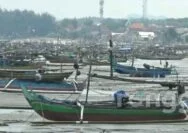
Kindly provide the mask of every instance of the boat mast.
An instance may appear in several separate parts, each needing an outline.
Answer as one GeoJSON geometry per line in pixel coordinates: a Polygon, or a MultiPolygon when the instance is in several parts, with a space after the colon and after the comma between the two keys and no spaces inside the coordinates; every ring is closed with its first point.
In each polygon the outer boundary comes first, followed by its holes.
{"type": "Polygon", "coordinates": [[[132,54],[132,63],[131,65],[133,68],[134,64],[134,51],[132,54]]]}
{"type": "Polygon", "coordinates": [[[90,63],[89,68],[88,79],[87,88],[86,97],[85,104],[86,104],[88,100],[88,96],[90,84],[90,78],[92,67],[91,54],[89,57],[89,61],[90,63]]]}
{"type": "Polygon", "coordinates": [[[110,47],[109,51],[110,53],[110,77],[113,78],[113,51],[112,53],[113,47],[113,43],[111,37],[109,41],[110,47]]]}
{"type": "Polygon", "coordinates": [[[134,58],[135,54],[134,56],[134,50],[133,37],[131,39],[132,51],[132,64],[131,65],[133,68],[134,64],[134,60],[135,56],[134,58]]]}

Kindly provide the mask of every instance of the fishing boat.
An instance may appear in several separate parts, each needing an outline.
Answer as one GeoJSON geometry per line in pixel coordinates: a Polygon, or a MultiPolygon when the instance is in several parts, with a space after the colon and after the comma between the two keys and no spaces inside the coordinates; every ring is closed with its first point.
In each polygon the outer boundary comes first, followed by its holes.
{"type": "MultiPolygon", "coordinates": [[[[160,98],[159,103],[160,104],[156,104],[156,101],[149,101],[149,107],[146,101],[142,101],[130,99],[128,94],[124,91],[121,90],[116,92],[112,100],[104,101],[88,101],[90,81],[91,68],[92,64],[90,55],[90,65],[89,69],[87,89],[86,96],[86,100],[82,101],[79,100],[79,97],[74,100],[67,100],[51,99],[42,95],[36,94],[35,92],[28,90],[26,86],[21,85],[22,90],[25,97],[28,102],[33,109],[37,113],[42,117],[52,121],[73,122],[77,122],[82,123],[86,122],[90,123],[94,122],[99,123],[123,123],[130,122],[161,121],[165,121],[184,120],[187,116],[187,101],[178,101],[178,100],[174,103],[166,106],[160,98]]],[[[182,91],[178,91],[179,96],[184,92],[182,91]]],[[[179,90],[184,90],[184,87],[179,87],[179,90]]],[[[112,59],[111,64],[112,66],[112,59]]]]}
{"type": "Polygon", "coordinates": [[[161,46],[157,44],[158,45],[152,46],[151,46],[139,49],[136,53],[135,56],[136,58],[148,60],[181,60],[185,58],[186,56],[184,52],[183,53],[183,48],[179,48],[182,46],[177,46],[173,47],[175,46],[170,47],[172,46],[167,46],[161,45],[161,46]]]}
{"type": "Polygon", "coordinates": [[[184,54],[176,55],[161,55],[163,56],[157,55],[149,55],[149,57],[147,53],[143,54],[135,55],[135,57],[139,59],[152,60],[181,60],[185,58],[185,55],[184,54]]]}
{"type": "Polygon", "coordinates": [[[167,75],[171,74],[171,68],[164,68],[156,67],[152,67],[146,64],[144,64],[144,68],[137,68],[134,66],[129,66],[118,64],[116,64],[115,68],[113,69],[117,72],[121,74],[130,74],[131,76],[138,77],[165,77],[167,75]]]}
{"type": "Polygon", "coordinates": [[[77,83],[76,81],[62,81],[60,82],[56,81],[52,82],[40,81],[40,82],[33,80],[14,79],[12,80],[4,79],[0,79],[0,91],[9,92],[22,92],[22,88],[21,90],[20,85],[21,84],[25,86],[31,90],[35,92],[50,93],[71,93],[69,92],[81,93],[85,87],[86,85],[86,80],[85,80],[82,82],[77,83]]]}
{"type": "Polygon", "coordinates": [[[53,55],[55,56],[49,55],[45,55],[45,58],[51,62],[52,63],[71,63],[75,61],[75,55],[65,56],[67,55],[61,55],[57,56],[53,55]]]}
{"type": "Polygon", "coordinates": [[[73,72],[73,71],[54,72],[50,72],[43,70],[31,69],[25,70],[27,69],[0,69],[0,77],[3,78],[9,78],[14,79],[12,78],[21,79],[34,80],[51,81],[60,81],[64,80],[64,79],[69,77],[73,72]]]}
{"type": "Polygon", "coordinates": [[[138,101],[131,101],[126,97],[122,91],[119,91],[113,95],[115,100],[109,101],[100,101],[94,102],[96,101],[88,102],[76,100],[74,101],[68,100],[64,100],[50,99],[42,95],[37,94],[33,91],[29,91],[26,87],[22,86],[22,90],[24,95],[26,99],[29,103],[30,105],[35,111],[37,113],[42,117],[53,121],[73,121],[71,122],[76,121],[84,122],[82,121],[93,122],[105,123],[130,122],[134,122],[157,121],[179,120],[183,120],[186,118],[187,114],[184,108],[180,104],[176,105],[173,106],[175,106],[175,110],[170,112],[166,112],[163,110],[167,109],[167,110],[172,108],[170,107],[165,107],[162,103],[161,105],[157,107],[152,104],[148,107],[146,105],[142,104],[138,106],[136,106],[138,101]]]}

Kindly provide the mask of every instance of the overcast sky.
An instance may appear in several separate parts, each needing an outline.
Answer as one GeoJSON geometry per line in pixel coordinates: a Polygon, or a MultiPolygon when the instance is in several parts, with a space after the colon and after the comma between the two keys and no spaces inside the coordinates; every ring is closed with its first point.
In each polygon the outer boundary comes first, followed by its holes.
{"type": "MultiPolygon", "coordinates": [[[[34,12],[39,13],[47,12],[51,14],[57,18],[58,19],[80,17],[96,16],[99,17],[99,0],[0,0],[0,6],[1,8],[11,10],[15,9],[19,9],[24,10],[24,9],[36,11],[34,12]]],[[[188,0],[148,0],[148,14],[152,16],[161,16],[179,18],[184,17],[188,17],[188,0]]],[[[144,0],[105,0],[104,5],[104,17],[122,18],[126,18],[127,16],[128,15],[133,14],[137,14],[141,15],[142,13],[142,1],[144,0]]]]}

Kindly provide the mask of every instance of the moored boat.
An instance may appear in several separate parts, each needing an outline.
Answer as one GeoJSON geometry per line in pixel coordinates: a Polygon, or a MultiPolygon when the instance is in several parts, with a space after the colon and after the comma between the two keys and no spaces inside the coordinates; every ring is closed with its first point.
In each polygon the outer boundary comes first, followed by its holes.
{"type": "Polygon", "coordinates": [[[152,121],[179,120],[184,120],[187,116],[186,112],[183,107],[179,104],[177,105],[172,105],[175,106],[175,110],[169,112],[165,112],[165,109],[169,110],[172,108],[163,106],[165,105],[155,106],[151,104],[150,108],[144,105],[135,104],[132,100],[132,102],[125,98],[120,95],[114,99],[116,99],[117,100],[109,101],[87,102],[83,102],[76,100],[75,101],[65,100],[50,99],[41,95],[39,95],[31,91],[29,91],[23,86],[22,85],[22,90],[25,97],[33,109],[41,116],[49,120],[58,121],[78,121],[101,122],[111,123],[122,122],[136,122],[141,121],[139,122],[148,121],[152,121]]]}
{"type": "Polygon", "coordinates": [[[75,60],[75,56],[74,55],[70,56],[61,55],[59,56],[53,56],[45,55],[45,58],[51,62],[52,63],[73,63],[75,60]]]}
{"type": "MultiPolygon", "coordinates": [[[[149,66],[148,68],[137,68],[133,66],[129,66],[118,64],[116,64],[115,68],[114,68],[116,72],[120,73],[121,74],[130,74],[131,76],[140,77],[165,77],[167,75],[171,74],[171,68],[167,68],[151,67],[149,66]]],[[[143,64],[146,66],[147,67],[147,64],[143,64]]]]}
{"type": "Polygon", "coordinates": [[[181,60],[185,58],[185,55],[184,54],[176,55],[161,55],[163,56],[155,55],[148,55],[146,52],[145,54],[141,55],[143,54],[137,55],[134,56],[139,59],[152,60],[181,60]]]}
{"type": "Polygon", "coordinates": [[[64,80],[64,79],[69,77],[73,72],[73,71],[56,72],[49,72],[51,73],[41,70],[28,70],[22,69],[24,70],[18,69],[0,69],[0,77],[3,78],[9,78],[14,79],[12,78],[21,79],[34,80],[51,81],[60,81],[64,80]]]}
{"type": "Polygon", "coordinates": [[[10,81],[12,80],[4,79],[0,79],[0,91],[9,92],[22,92],[22,88],[21,90],[20,85],[21,84],[25,86],[31,90],[35,92],[53,93],[61,93],[78,92],[82,92],[86,85],[86,80],[85,80],[82,82],[77,83],[74,81],[70,82],[66,81],[62,81],[60,82],[56,81],[52,82],[40,81],[39,82],[34,80],[25,80],[17,79],[10,81]]]}

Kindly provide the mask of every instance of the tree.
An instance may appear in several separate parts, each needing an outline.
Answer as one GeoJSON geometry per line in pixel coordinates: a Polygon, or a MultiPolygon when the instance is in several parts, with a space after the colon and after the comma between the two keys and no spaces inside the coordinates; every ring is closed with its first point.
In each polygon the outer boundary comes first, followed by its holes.
{"type": "Polygon", "coordinates": [[[167,43],[170,43],[174,41],[177,41],[178,37],[178,35],[175,29],[173,28],[168,28],[165,32],[164,34],[165,40],[167,43]]]}
{"type": "Polygon", "coordinates": [[[22,11],[18,10],[11,11],[5,10],[0,9],[0,21],[1,19],[0,28],[0,35],[8,37],[8,36],[13,37],[23,37],[36,35],[38,36],[42,35],[43,36],[55,31],[56,23],[55,18],[47,13],[41,14],[36,14],[32,11],[28,11],[26,10],[22,11]]]}

